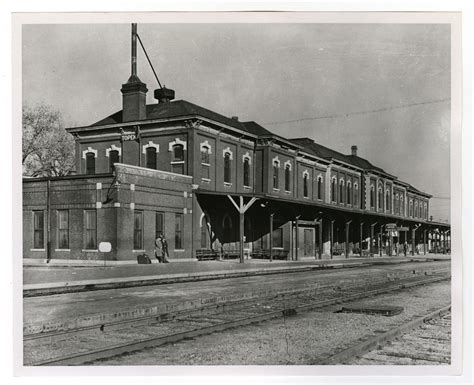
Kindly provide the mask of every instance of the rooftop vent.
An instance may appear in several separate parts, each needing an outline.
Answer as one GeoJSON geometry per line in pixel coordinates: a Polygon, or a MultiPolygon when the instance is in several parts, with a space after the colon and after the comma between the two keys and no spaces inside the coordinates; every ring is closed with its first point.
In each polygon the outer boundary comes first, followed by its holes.
{"type": "Polygon", "coordinates": [[[230,119],[237,121],[238,121],[238,116],[232,116],[232,118],[230,119]]]}

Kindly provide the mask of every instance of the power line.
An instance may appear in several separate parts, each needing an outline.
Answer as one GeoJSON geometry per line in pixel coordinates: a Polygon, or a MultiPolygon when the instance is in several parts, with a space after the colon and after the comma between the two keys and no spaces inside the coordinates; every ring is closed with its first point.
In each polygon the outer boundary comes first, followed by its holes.
{"type": "Polygon", "coordinates": [[[342,118],[357,115],[361,115],[382,112],[388,111],[410,107],[415,106],[433,104],[445,102],[452,100],[449,98],[445,98],[443,99],[435,100],[416,103],[404,104],[405,105],[392,106],[378,109],[361,111],[354,112],[343,114],[335,115],[331,115],[316,117],[312,117],[292,120],[263,123],[268,125],[275,124],[279,124],[299,122],[303,121],[318,120],[327,119],[342,118]]]}

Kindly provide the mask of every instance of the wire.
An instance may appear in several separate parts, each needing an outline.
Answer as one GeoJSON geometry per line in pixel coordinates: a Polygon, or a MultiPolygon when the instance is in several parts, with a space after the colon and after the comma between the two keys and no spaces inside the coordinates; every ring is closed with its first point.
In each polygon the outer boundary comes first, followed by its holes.
{"type": "Polygon", "coordinates": [[[156,79],[160,88],[162,89],[163,88],[159,80],[154,68],[142,42],[140,37],[137,32],[136,35],[142,48],[149,63],[156,79]]]}
{"type": "Polygon", "coordinates": [[[356,115],[361,115],[374,113],[388,111],[405,108],[413,106],[432,104],[445,102],[452,100],[449,98],[445,98],[443,99],[435,100],[423,102],[407,104],[403,105],[396,106],[392,106],[378,109],[361,111],[337,115],[331,115],[316,117],[305,118],[292,120],[275,122],[263,123],[268,125],[275,124],[293,123],[295,122],[315,120],[330,119],[345,117],[356,115]]]}

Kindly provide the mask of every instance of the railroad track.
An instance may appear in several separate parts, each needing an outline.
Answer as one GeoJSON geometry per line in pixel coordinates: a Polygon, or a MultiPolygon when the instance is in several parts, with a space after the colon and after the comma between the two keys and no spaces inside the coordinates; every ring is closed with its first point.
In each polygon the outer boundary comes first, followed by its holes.
{"type": "Polygon", "coordinates": [[[451,306],[446,306],[428,314],[416,317],[411,321],[341,351],[316,363],[321,364],[381,365],[435,365],[450,364],[451,360],[451,306]]]}
{"type": "Polygon", "coordinates": [[[164,317],[162,315],[133,320],[124,321],[88,328],[50,333],[41,333],[37,335],[25,336],[24,349],[28,354],[24,364],[37,366],[48,365],[80,365],[126,353],[134,352],[147,348],[175,342],[199,336],[276,318],[289,316],[299,313],[404,289],[451,279],[447,269],[427,276],[416,276],[389,283],[385,281],[363,286],[350,285],[328,288],[315,292],[314,288],[310,290],[279,294],[269,298],[260,298],[206,307],[194,311],[180,312],[164,317]],[[55,351],[55,356],[43,359],[55,351]]]}

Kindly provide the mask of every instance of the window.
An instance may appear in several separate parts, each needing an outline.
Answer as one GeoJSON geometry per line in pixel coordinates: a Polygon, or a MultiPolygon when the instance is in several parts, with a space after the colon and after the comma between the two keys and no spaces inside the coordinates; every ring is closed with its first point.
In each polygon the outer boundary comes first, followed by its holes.
{"type": "Polygon", "coordinates": [[[204,179],[210,179],[210,165],[209,167],[210,161],[210,155],[209,157],[210,152],[210,148],[206,146],[201,146],[201,177],[204,179]]]}
{"type": "Polygon", "coordinates": [[[95,210],[86,210],[85,213],[85,249],[89,250],[93,250],[97,249],[97,219],[95,210]]]}
{"type": "Polygon", "coordinates": [[[285,191],[290,191],[291,187],[290,186],[290,175],[291,167],[288,163],[285,167],[285,191]]]}
{"type": "Polygon", "coordinates": [[[175,249],[183,249],[183,241],[182,237],[183,231],[183,218],[184,220],[183,214],[178,214],[178,212],[175,216],[175,249]]]}
{"type": "Polygon", "coordinates": [[[91,152],[88,152],[86,155],[86,173],[87,175],[91,175],[95,174],[95,154],[91,152]]]}
{"type": "Polygon", "coordinates": [[[385,200],[386,198],[385,204],[385,208],[386,210],[390,210],[390,194],[388,190],[386,191],[385,200]]]}
{"type": "Polygon", "coordinates": [[[272,247],[274,248],[278,248],[283,247],[283,229],[281,228],[277,228],[273,230],[272,239],[272,247]]]}
{"type": "Polygon", "coordinates": [[[34,211],[33,213],[34,235],[33,247],[36,249],[44,249],[44,211],[34,211]]]}
{"type": "Polygon", "coordinates": [[[336,202],[336,179],[332,179],[331,188],[331,196],[332,202],[336,202]]]}
{"type": "Polygon", "coordinates": [[[201,149],[201,163],[208,164],[210,164],[210,155],[209,157],[210,152],[209,147],[205,146],[202,146],[201,149]]]}
{"type": "Polygon", "coordinates": [[[428,219],[428,207],[426,203],[425,202],[424,209],[425,215],[425,219],[428,219]]]}
{"type": "Polygon", "coordinates": [[[320,177],[318,177],[317,182],[317,198],[321,200],[322,198],[322,178],[320,177]]]}
{"type": "Polygon", "coordinates": [[[150,169],[157,169],[157,155],[156,148],[154,147],[147,147],[146,150],[146,167],[150,169]]]}
{"type": "Polygon", "coordinates": [[[375,188],[372,184],[370,192],[370,204],[371,208],[375,208],[375,188]]]}
{"type": "Polygon", "coordinates": [[[340,180],[339,191],[339,201],[340,203],[344,203],[344,198],[343,194],[344,192],[344,181],[342,180],[340,180]]]}
{"type": "Polygon", "coordinates": [[[395,206],[394,208],[395,214],[400,214],[400,210],[399,197],[398,192],[396,195],[395,193],[395,198],[394,202],[395,206]]]}
{"type": "Polygon", "coordinates": [[[351,204],[351,195],[352,197],[351,185],[349,182],[347,185],[347,204],[351,204]]]}
{"type": "Polygon", "coordinates": [[[135,250],[139,250],[143,249],[143,212],[138,211],[134,211],[134,236],[133,249],[135,250]]]}
{"type": "Polygon", "coordinates": [[[58,248],[61,249],[69,249],[69,214],[68,210],[58,210],[57,212],[58,224],[58,248]]]}
{"type": "Polygon", "coordinates": [[[278,189],[279,183],[279,163],[276,161],[274,161],[273,164],[273,187],[274,189],[278,189]]]}
{"type": "Polygon", "coordinates": [[[415,202],[415,208],[414,217],[417,218],[418,216],[418,202],[415,202]]]}
{"type": "Polygon", "coordinates": [[[183,145],[179,144],[174,144],[172,150],[173,148],[173,161],[184,161],[184,149],[183,145]]]}
{"type": "Polygon", "coordinates": [[[119,153],[117,150],[113,150],[109,152],[109,171],[112,173],[114,170],[114,164],[119,162],[119,153]]]}
{"type": "Polygon", "coordinates": [[[359,193],[358,190],[358,186],[356,183],[354,186],[354,206],[358,206],[359,203],[358,202],[359,193]]]}
{"type": "Polygon", "coordinates": [[[231,183],[231,164],[230,153],[226,152],[224,155],[224,182],[227,183],[231,183]]]}
{"type": "Polygon", "coordinates": [[[155,239],[158,238],[159,235],[165,235],[164,226],[164,213],[162,212],[156,212],[155,215],[155,239]]]}
{"type": "Polygon", "coordinates": [[[400,207],[399,209],[400,215],[404,215],[405,214],[404,205],[403,195],[400,195],[400,199],[399,197],[400,203],[400,207]]]}
{"type": "Polygon", "coordinates": [[[309,174],[305,173],[303,175],[303,193],[304,197],[308,197],[308,175],[309,174]]]}
{"type": "Polygon", "coordinates": [[[243,164],[243,182],[244,186],[250,186],[250,167],[249,158],[245,158],[243,164]]]}
{"type": "Polygon", "coordinates": [[[172,172],[175,173],[180,174],[184,174],[184,146],[181,144],[174,144],[172,148],[173,159],[172,162],[172,172]]]}
{"type": "Polygon", "coordinates": [[[409,202],[409,216],[412,217],[413,217],[413,202],[411,199],[409,202]]]}

